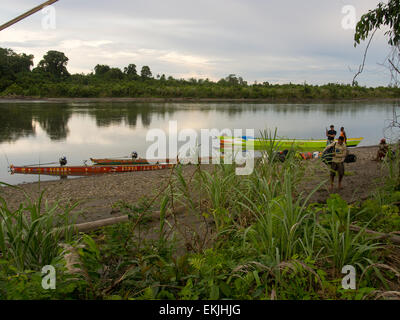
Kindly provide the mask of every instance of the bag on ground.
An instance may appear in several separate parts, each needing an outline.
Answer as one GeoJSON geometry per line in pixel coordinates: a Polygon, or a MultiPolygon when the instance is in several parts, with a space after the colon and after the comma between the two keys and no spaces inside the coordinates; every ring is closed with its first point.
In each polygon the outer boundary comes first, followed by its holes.
{"type": "Polygon", "coordinates": [[[347,163],[352,163],[356,162],[357,158],[355,154],[348,154],[345,159],[344,162],[347,163]]]}

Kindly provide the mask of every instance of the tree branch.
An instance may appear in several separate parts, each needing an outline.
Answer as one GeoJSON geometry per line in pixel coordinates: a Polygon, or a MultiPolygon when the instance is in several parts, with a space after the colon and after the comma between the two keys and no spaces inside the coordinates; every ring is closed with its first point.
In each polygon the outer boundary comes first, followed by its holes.
{"type": "Polygon", "coordinates": [[[355,86],[356,82],[356,78],[363,72],[365,64],[367,53],[370,45],[375,34],[377,30],[378,29],[375,29],[371,36],[364,53],[363,60],[362,64],[359,66],[359,70],[358,71],[354,76],[352,83],[352,86],[355,86]]]}
{"type": "Polygon", "coordinates": [[[388,59],[389,62],[395,71],[400,74],[400,70],[396,67],[390,59],[388,59]]]}

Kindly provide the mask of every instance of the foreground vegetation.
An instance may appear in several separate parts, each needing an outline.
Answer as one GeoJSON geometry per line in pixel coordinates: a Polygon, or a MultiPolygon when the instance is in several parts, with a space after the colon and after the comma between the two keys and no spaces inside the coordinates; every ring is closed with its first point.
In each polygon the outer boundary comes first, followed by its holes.
{"type": "Polygon", "coordinates": [[[275,160],[275,150],[268,145],[263,158],[257,163],[254,173],[249,176],[237,176],[233,165],[218,165],[209,173],[198,166],[193,176],[185,177],[180,166],[172,171],[168,185],[154,197],[135,204],[116,203],[130,217],[129,222],[106,227],[87,234],[76,234],[71,227],[73,221],[70,212],[73,208],[48,207],[37,201],[29,201],[13,213],[3,200],[0,207],[0,297],[4,299],[300,299],[389,299],[399,297],[400,275],[399,271],[400,251],[398,243],[365,232],[366,228],[388,234],[400,229],[399,158],[385,161],[388,171],[384,187],[374,192],[369,199],[363,202],[348,204],[334,193],[324,204],[309,203],[310,194],[306,195],[299,190],[300,181],[304,181],[305,164],[292,155],[283,163],[275,160]],[[57,285],[55,290],[42,290],[41,266],[52,264],[57,269],[57,285]],[[356,290],[342,289],[342,268],[345,264],[356,267],[356,290]],[[151,219],[155,209],[159,212],[157,220],[151,219]]]}
{"type": "Polygon", "coordinates": [[[216,99],[261,99],[273,101],[335,100],[350,99],[396,99],[400,97],[400,89],[396,87],[387,87],[369,88],[356,85],[340,84],[331,83],[326,85],[290,84],[275,85],[268,82],[249,84],[240,77],[232,74],[216,82],[206,79],[176,79],[162,75],[153,76],[149,66],[143,66],[138,74],[135,64],[130,64],[122,70],[105,65],[96,65],[93,72],[89,74],[70,74],[67,70],[68,59],[62,52],[50,51],[45,55],[36,68],[31,69],[33,65],[33,55],[17,54],[13,50],[0,48],[0,96],[9,97],[31,97],[44,98],[48,97],[57,98],[63,97],[72,98],[80,97],[87,98],[123,97],[136,98],[171,98],[216,99]]]}

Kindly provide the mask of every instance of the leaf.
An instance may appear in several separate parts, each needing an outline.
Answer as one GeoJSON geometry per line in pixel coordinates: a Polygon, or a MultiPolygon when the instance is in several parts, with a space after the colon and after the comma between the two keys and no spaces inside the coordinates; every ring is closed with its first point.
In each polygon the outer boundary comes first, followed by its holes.
{"type": "Polygon", "coordinates": [[[223,281],[219,283],[219,287],[226,298],[232,297],[231,296],[231,289],[229,285],[225,282],[224,283],[223,281]]]}
{"type": "Polygon", "coordinates": [[[213,285],[211,286],[210,299],[213,300],[218,300],[219,298],[219,287],[217,285],[213,285]]]}

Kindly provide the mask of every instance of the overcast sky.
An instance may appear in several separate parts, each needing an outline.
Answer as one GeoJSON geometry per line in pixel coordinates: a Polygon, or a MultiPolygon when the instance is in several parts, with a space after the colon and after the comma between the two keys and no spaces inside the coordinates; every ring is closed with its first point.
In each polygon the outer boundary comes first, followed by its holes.
{"type": "MultiPolygon", "coordinates": [[[[142,65],[149,65],[154,75],[161,74],[171,75],[178,78],[208,78],[217,80],[230,74],[237,74],[250,82],[303,83],[321,84],[330,82],[351,83],[355,71],[361,62],[366,42],[355,49],[353,45],[354,30],[345,30],[342,26],[344,15],[341,9],[347,4],[355,7],[358,18],[369,9],[375,8],[379,0],[369,0],[205,0],[59,0],[54,6],[56,14],[56,29],[46,29],[42,28],[42,20],[47,16],[39,12],[0,33],[0,47],[7,47],[19,52],[34,54],[36,64],[48,50],[63,51],[69,59],[68,70],[72,73],[91,72],[97,63],[122,68],[130,63],[135,63],[140,71],[142,65]]],[[[368,55],[366,69],[359,79],[359,84],[371,86],[388,85],[390,78],[385,68],[380,65],[390,51],[382,32],[376,34],[368,55]]],[[[0,0],[0,25],[39,4],[45,0],[0,0]]]]}

